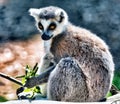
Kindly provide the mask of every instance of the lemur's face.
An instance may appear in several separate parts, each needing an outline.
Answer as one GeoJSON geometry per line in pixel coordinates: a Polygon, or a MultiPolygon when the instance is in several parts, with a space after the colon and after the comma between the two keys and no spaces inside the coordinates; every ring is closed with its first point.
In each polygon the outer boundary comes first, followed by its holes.
{"type": "Polygon", "coordinates": [[[52,6],[44,8],[38,9],[33,9],[33,8],[29,10],[31,15],[35,18],[36,22],[36,25],[39,31],[40,31],[41,37],[43,40],[48,40],[63,32],[65,29],[67,24],[68,18],[66,12],[61,9],[56,7],[50,7],[52,6]]]}
{"type": "Polygon", "coordinates": [[[47,19],[41,19],[37,24],[37,26],[40,32],[42,40],[43,39],[44,40],[48,40],[55,36],[63,31],[64,27],[63,29],[64,25],[61,23],[60,23],[54,19],[50,19],[46,20],[47,19]]]}

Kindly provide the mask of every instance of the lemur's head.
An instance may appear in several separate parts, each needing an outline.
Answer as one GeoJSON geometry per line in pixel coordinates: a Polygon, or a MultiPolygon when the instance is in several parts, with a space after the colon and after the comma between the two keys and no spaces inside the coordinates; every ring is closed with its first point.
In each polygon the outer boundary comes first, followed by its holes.
{"type": "Polygon", "coordinates": [[[67,14],[63,9],[56,7],[51,6],[49,7],[42,8],[38,9],[32,8],[29,10],[31,16],[33,16],[35,18],[37,27],[40,32],[41,36],[43,40],[48,40],[57,35],[63,32],[66,28],[66,26],[68,22],[68,18],[67,14]]]}

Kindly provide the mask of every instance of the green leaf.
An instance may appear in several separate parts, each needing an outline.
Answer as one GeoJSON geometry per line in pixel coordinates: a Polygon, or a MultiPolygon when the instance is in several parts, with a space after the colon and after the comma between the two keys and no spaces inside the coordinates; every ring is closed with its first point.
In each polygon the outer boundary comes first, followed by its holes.
{"type": "Polygon", "coordinates": [[[118,88],[120,91],[120,71],[116,71],[113,79],[113,85],[117,86],[115,87],[118,88]]]}
{"type": "MultiPolygon", "coordinates": [[[[23,86],[25,84],[27,80],[28,80],[32,77],[38,76],[37,75],[36,73],[38,69],[38,64],[37,62],[33,68],[28,65],[26,65],[25,70],[25,75],[22,76],[22,80],[23,86]]],[[[23,94],[24,92],[29,94],[26,95],[26,97],[29,99],[34,99],[35,97],[35,95],[37,95],[41,96],[41,91],[39,86],[36,86],[32,88],[26,88],[23,90],[23,94]]]]}
{"type": "Polygon", "coordinates": [[[1,96],[0,97],[0,102],[3,102],[8,101],[5,97],[1,96]]]}
{"type": "Polygon", "coordinates": [[[107,99],[109,97],[112,96],[111,92],[108,92],[106,96],[107,99]]]}
{"type": "Polygon", "coordinates": [[[41,93],[41,91],[39,86],[36,86],[34,90],[34,92],[42,94],[41,93]]]}

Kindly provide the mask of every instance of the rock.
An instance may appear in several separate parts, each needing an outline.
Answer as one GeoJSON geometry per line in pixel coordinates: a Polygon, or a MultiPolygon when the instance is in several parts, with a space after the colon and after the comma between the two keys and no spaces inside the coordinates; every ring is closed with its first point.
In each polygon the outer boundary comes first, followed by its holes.
{"type": "MultiPolygon", "coordinates": [[[[120,93],[117,94],[108,98],[107,101],[108,102],[114,102],[112,101],[116,102],[114,101],[119,101],[119,103],[118,104],[120,103],[120,97],[120,93]]],[[[116,104],[118,103],[113,103],[116,104]]]]}
{"type": "Polygon", "coordinates": [[[85,102],[87,103],[83,102],[85,103],[81,102],[76,102],[78,103],[72,102],[65,102],[57,101],[43,100],[16,100],[8,101],[4,103],[1,104],[22,104],[20,103],[25,104],[119,104],[120,102],[120,94],[119,93],[113,96],[108,98],[106,102],[85,102]]]}
{"type": "Polygon", "coordinates": [[[14,101],[9,101],[1,104],[113,104],[110,102],[93,102],[95,103],[91,102],[85,103],[79,102],[81,103],[76,102],[78,103],[72,102],[64,102],[56,101],[42,100],[35,100],[31,101],[27,100],[12,100],[14,101]]]}

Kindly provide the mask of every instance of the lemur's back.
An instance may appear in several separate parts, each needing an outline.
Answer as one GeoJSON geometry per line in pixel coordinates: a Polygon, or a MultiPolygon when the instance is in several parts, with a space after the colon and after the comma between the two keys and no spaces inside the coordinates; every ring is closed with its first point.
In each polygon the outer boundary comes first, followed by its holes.
{"type": "Polygon", "coordinates": [[[113,75],[114,65],[113,63],[111,54],[109,52],[108,47],[100,38],[88,31],[88,30],[77,27],[75,27],[70,24],[70,26],[68,26],[68,30],[64,32],[65,33],[59,35],[53,39],[51,47],[51,51],[55,58],[56,62],[57,62],[61,61],[59,60],[65,57],[74,57],[79,63],[80,67],[82,67],[82,70],[84,74],[86,77],[86,81],[89,93],[90,100],[91,102],[91,99],[96,101],[96,99],[101,97],[102,100],[102,96],[105,96],[111,85],[112,79],[113,75]],[[110,72],[110,77],[109,75],[110,72]]]}

